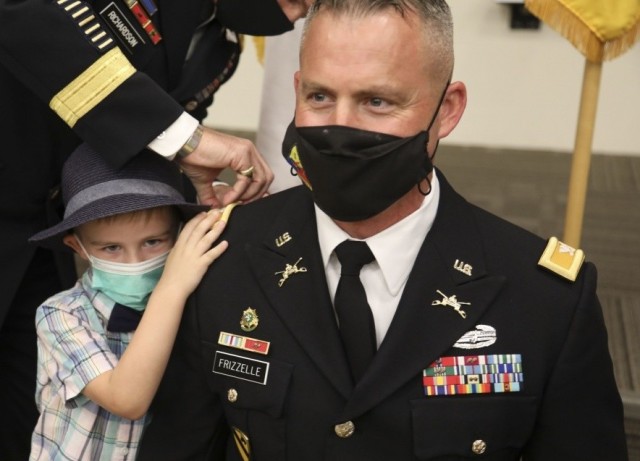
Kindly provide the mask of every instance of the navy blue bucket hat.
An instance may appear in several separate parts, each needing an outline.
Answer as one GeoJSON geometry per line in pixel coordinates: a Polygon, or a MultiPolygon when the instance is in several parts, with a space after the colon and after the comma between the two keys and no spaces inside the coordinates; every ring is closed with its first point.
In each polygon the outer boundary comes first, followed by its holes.
{"type": "Polygon", "coordinates": [[[107,163],[104,158],[86,144],[81,144],[71,155],[64,165],[62,172],[62,196],[65,209],[63,221],[32,236],[29,241],[45,247],[58,249],[63,248],[62,237],[72,229],[90,221],[114,215],[163,206],[175,206],[181,213],[185,220],[202,211],[207,211],[210,207],[187,202],[184,196],[181,174],[177,165],[161,156],[149,151],[143,151],[122,167],[116,168],[107,163]]]}

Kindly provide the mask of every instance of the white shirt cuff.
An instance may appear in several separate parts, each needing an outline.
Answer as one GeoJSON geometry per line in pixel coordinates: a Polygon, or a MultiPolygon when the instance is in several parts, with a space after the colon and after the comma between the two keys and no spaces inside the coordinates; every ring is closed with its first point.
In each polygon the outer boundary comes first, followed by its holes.
{"type": "Polygon", "coordinates": [[[184,111],[177,119],[156,138],[148,144],[148,148],[172,161],[180,149],[194,132],[199,124],[198,120],[193,117],[184,111]]]}

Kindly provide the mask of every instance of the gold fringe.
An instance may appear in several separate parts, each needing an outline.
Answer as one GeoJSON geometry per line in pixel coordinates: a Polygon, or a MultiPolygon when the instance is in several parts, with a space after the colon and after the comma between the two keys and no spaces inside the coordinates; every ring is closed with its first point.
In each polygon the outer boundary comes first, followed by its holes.
{"type": "Polygon", "coordinates": [[[253,38],[254,44],[256,51],[256,55],[258,60],[260,64],[264,65],[265,43],[265,37],[259,36],[254,36],[253,38]]]}
{"type": "Polygon", "coordinates": [[[630,29],[618,37],[612,40],[605,41],[590,28],[572,11],[557,0],[525,0],[525,5],[530,12],[542,20],[572,43],[589,61],[596,62],[614,59],[630,49],[640,38],[640,21],[636,22],[630,29]]]}

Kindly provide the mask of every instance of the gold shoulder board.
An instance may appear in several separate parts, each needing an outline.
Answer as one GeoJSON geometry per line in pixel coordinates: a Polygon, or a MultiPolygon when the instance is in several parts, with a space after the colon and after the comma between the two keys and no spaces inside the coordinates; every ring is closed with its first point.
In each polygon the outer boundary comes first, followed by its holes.
{"type": "Polygon", "coordinates": [[[555,237],[551,237],[543,253],[538,262],[538,265],[542,266],[559,275],[571,281],[575,281],[585,258],[584,252],[579,249],[575,249],[568,245],[560,241],[555,237]]]}

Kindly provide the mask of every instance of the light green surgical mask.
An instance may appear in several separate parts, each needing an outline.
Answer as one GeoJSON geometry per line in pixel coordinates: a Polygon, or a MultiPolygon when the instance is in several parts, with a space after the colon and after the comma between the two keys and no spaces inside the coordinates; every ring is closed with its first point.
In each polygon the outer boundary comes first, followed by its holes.
{"type": "Polygon", "coordinates": [[[87,252],[76,235],[77,240],[91,263],[92,273],[91,287],[95,290],[103,293],[117,303],[131,308],[138,311],[143,311],[153,290],[161,277],[168,255],[169,251],[150,259],[136,263],[120,263],[104,260],[91,255],[87,252]]]}

